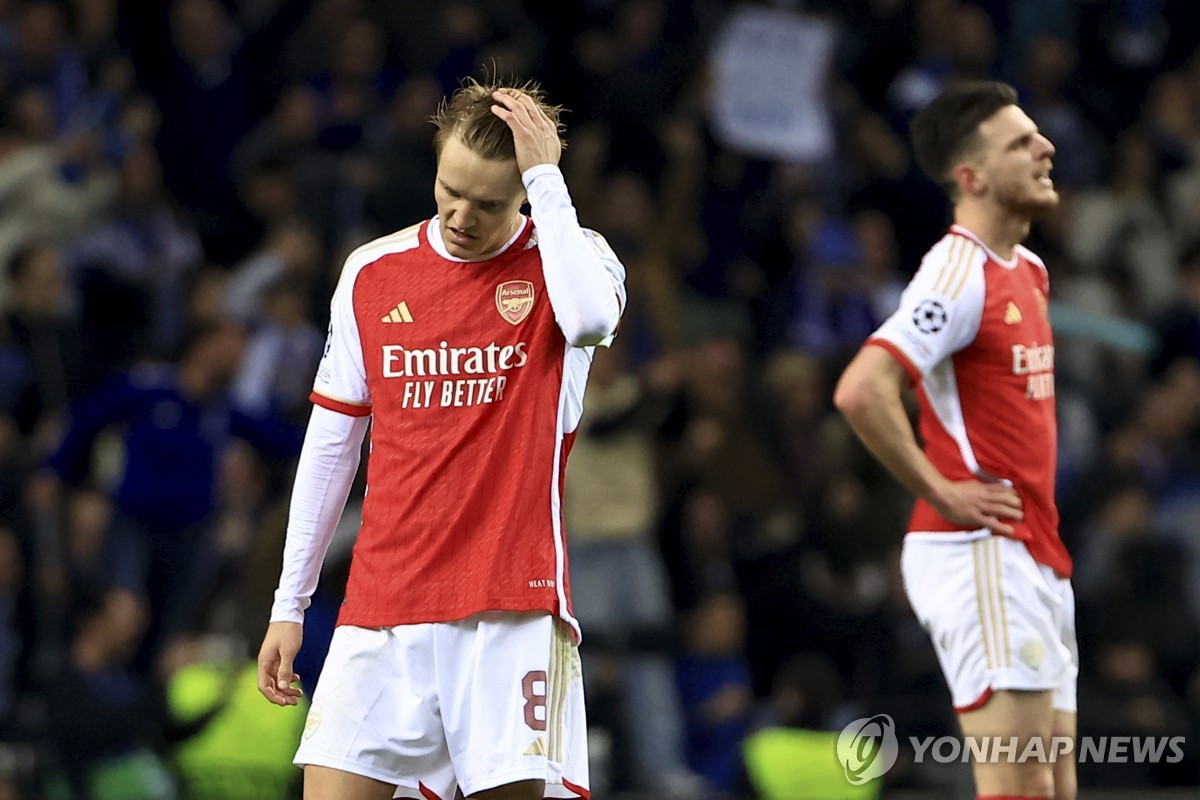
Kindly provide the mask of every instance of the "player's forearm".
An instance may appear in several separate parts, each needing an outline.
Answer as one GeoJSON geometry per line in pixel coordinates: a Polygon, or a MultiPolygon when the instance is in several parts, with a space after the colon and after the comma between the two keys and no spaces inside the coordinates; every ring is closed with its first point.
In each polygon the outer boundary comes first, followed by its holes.
{"type": "Polygon", "coordinates": [[[301,622],[317,585],[322,564],[348,497],[359,464],[362,440],[368,425],[369,417],[351,417],[315,405],[299,460],[291,501],[281,575],[270,617],[271,621],[301,622]]]}
{"type": "Polygon", "coordinates": [[[893,374],[882,374],[853,363],[840,381],[834,401],[858,437],[877,460],[907,489],[915,495],[934,502],[948,481],[929,460],[919,445],[901,398],[901,387],[893,374]]]}
{"type": "Polygon", "coordinates": [[[523,176],[537,233],[547,291],[559,325],[569,342],[576,346],[596,345],[616,331],[620,316],[619,288],[593,244],[580,226],[566,185],[558,168],[550,165],[540,165],[526,171],[523,176]]]}

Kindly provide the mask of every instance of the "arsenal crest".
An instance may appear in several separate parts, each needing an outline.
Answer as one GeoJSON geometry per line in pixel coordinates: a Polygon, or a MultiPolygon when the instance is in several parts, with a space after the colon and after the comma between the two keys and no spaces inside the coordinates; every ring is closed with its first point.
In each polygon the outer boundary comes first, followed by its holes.
{"type": "Polygon", "coordinates": [[[506,281],[498,285],[496,291],[496,305],[499,312],[504,319],[515,326],[520,323],[530,314],[534,301],[534,287],[532,282],[523,280],[506,281]]]}

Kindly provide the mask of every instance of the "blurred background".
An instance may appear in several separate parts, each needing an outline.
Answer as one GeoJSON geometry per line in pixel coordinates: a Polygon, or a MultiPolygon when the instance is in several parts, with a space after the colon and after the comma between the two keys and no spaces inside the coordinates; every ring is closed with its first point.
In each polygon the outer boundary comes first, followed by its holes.
{"type": "MultiPolygon", "coordinates": [[[[298,798],[299,771],[289,764],[306,709],[275,709],[256,695],[253,663],[278,575],[289,490],[335,282],[344,257],[359,244],[431,216],[435,166],[428,118],[463,77],[488,70],[538,78],[568,113],[564,170],[583,224],[603,232],[628,268],[629,307],[615,348],[597,354],[566,490],[573,588],[583,627],[595,798],[971,798],[967,766],[915,763],[907,739],[955,732],[948,696],[931,647],[909,611],[897,573],[898,548],[911,500],[865,453],[830,406],[833,379],[864,339],[895,307],[900,290],[949,221],[946,200],[916,170],[907,145],[907,119],[952,78],[1004,78],[1057,148],[1054,175],[1063,202],[1028,241],[1051,268],[1057,344],[1062,534],[1078,565],[1081,735],[1186,738],[1174,761],[1080,764],[1083,797],[1194,797],[1200,774],[1200,12],[1191,0],[844,0],[744,3],[698,0],[0,0],[0,799],[298,798]],[[832,751],[837,732],[853,719],[889,714],[902,743],[898,764],[877,784],[851,796],[832,751]]],[[[353,494],[309,614],[298,672],[314,687],[344,584],[362,485],[353,494]]]]}

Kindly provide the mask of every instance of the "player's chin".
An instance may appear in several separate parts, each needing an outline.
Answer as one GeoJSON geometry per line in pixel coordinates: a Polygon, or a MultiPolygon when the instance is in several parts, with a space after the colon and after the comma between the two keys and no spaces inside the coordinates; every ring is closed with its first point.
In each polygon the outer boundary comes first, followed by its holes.
{"type": "Polygon", "coordinates": [[[466,247],[457,244],[447,243],[446,248],[448,253],[456,258],[465,259],[475,258],[479,255],[478,248],[472,247],[466,247]]]}
{"type": "Polygon", "coordinates": [[[1032,197],[1022,204],[1024,213],[1031,217],[1039,217],[1053,210],[1059,205],[1061,198],[1057,191],[1053,189],[1046,189],[1032,197]]]}

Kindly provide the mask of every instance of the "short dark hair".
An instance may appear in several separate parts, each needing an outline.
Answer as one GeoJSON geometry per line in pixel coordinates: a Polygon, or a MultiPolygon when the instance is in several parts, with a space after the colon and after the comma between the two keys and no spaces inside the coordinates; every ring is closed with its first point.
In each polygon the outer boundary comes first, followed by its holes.
{"type": "Polygon", "coordinates": [[[971,81],[951,84],[929,104],[915,115],[910,124],[910,137],[917,162],[926,175],[941,187],[952,200],[956,199],[957,187],[949,174],[957,162],[979,144],[979,126],[1001,109],[1017,103],[1017,92],[1012,86],[998,81],[971,81]]]}

